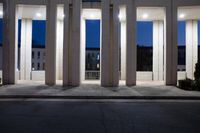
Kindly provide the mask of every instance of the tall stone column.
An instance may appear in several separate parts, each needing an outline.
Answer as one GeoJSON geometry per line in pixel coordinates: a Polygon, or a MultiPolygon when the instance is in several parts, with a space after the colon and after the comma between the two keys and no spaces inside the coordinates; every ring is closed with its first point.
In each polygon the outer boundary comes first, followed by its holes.
{"type": "Polygon", "coordinates": [[[121,80],[125,80],[126,78],[126,49],[127,51],[126,46],[127,48],[126,44],[127,46],[126,41],[126,21],[122,21],[121,24],[121,80]]]}
{"type": "Polygon", "coordinates": [[[56,81],[56,30],[57,12],[57,5],[56,1],[58,0],[49,0],[47,1],[47,5],[46,28],[46,50],[45,63],[46,61],[45,68],[45,83],[48,85],[55,85],[56,81]]]}
{"type": "Polygon", "coordinates": [[[68,3],[68,1],[65,2],[65,7],[64,11],[66,16],[64,22],[64,39],[63,58],[63,85],[65,86],[69,85],[74,86],[79,86],[80,84],[81,77],[80,76],[80,55],[81,29],[81,17],[82,1],[78,0],[73,0],[72,3],[68,3]]]}
{"type": "Polygon", "coordinates": [[[57,20],[57,33],[56,37],[57,35],[56,39],[57,41],[56,48],[56,80],[62,80],[63,78],[63,30],[64,32],[63,27],[63,20],[59,20],[61,19],[57,20]]]}
{"type": "Polygon", "coordinates": [[[112,3],[108,0],[102,0],[102,40],[101,59],[101,85],[104,86],[118,86],[119,82],[119,40],[120,36],[119,31],[119,17],[118,19],[119,11],[119,6],[118,2],[120,2],[117,0],[112,3]]]}
{"type": "Polygon", "coordinates": [[[15,84],[17,80],[16,79],[17,60],[17,46],[18,42],[17,38],[18,30],[18,21],[16,15],[16,1],[10,0],[4,0],[3,3],[3,13],[4,11],[3,21],[4,29],[3,34],[4,32],[3,41],[3,84],[15,84]]]}
{"type": "Polygon", "coordinates": [[[31,79],[30,74],[31,76],[31,66],[32,62],[31,64],[32,58],[31,59],[32,49],[32,20],[30,19],[26,19],[22,18],[21,25],[21,45],[20,52],[21,50],[20,55],[20,80],[29,80],[31,79]]]}
{"type": "Polygon", "coordinates": [[[127,40],[126,38],[127,45],[126,50],[127,48],[126,55],[126,84],[127,86],[131,86],[136,85],[136,74],[137,58],[136,35],[136,9],[135,4],[133,0],[127,0],[126,9],[127,9],[126,12],[127,19],[126,17],[127,25],[126,31],[127,33],[127,40]]]}
{"type": "Polygon", "coordinates": [[[198,21],[196,20],[187,20],[186,23],[186,70],[187,78],[194,79],[195,65],[197,63],[198,57],[198,21]]]}
{"type": "Polygon", "coordinates": [[[86,58],[85,52],[86,54],[86,21],[82,16],[81,21],[81,53],[80,51],[81,55],[81,81],[84,81],[85,79],[85,71],[86,69],[85,68],[85,63],[86,65],[85,61],[86,62],[85,58],[86,58]]]}
{"type": "Polygon", "coordinates": [[[153,21],[153,80],[158,81],[163,81],[164,79],[164,56],[163,58],[164,52],[164,24],[162,20],[158,21],[153,21]]]}
{"type": "Polygon", "coordinates": [[[165,63],[164,61],[165,66],[164,67],[165,71],[164,76],[165,74],[165,84],[168,85],[177,85],[177,66],[178,60],[177,62],[178,57],[177,38],[177,7],[175,6],[170,6],[173,4],[168,4],[170,5],[166,6],[166,16],[164,25],[164,35],[165,41],[164,45],[165,53],[164,51],[165,63]]]}

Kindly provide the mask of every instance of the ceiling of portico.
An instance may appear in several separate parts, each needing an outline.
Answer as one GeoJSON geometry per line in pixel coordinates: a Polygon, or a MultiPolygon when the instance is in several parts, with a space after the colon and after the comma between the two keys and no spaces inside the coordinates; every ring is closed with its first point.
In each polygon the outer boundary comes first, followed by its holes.
{"type": "MultiPolygon", "coordinates": [[[[18,17],[19,19],[24,18],[29,18],[35,20],[46,20],[46,6],[36,5],[19,5],[17,6],[18,12],[18,17]]],[[[137,21],[147,21],[160,20],[164,20],[165,16],[165,8],[159,7],[138,7],[137,10],[137,21]]],[[[179,7],[177,12],[178,20],[192,20],[190,19],[196,20],[200,20],[200,6],[186,6],[184,7],[179,7]]],[[[92,9],[88,8],[82,10],[83,15],[82,13],[83,18],[92,19],[100,19],[101,17],[101,9],[92,9]]],[[[63,7],[62,5],[58,5],[58,12],[57,16],[58,19],[62,19],[64,18],[63,7]]],[[[124,7],[122,7],[121,9],[120,7],[120,12],[119,16],[121,20],[125,20],[126,18],[126,11],[124,7]]],[[[3,6],[4,5],[0,4],[0,18],[4,17],[3,16],[3,6]]]]}
{"type": "Polygon", "coordinates": [[[101,10],[99,9],[83,9],[82,12],[82,18],[85,19],[91,19],[89,20],[96,19],[101,19],[101,10]]]}
{"type": "Polygon", "coordinates": [[[164,20],[165,16],[165,8],[159,7],[138,7],[137,10],[137,21],[147,21],[160,20],[164,20]]]}
{"type": "MultiPolygon", "coordinates": [[[[24,18],[36,20],[46,20],[46,6],[36,5],[17,5],[17,13],[18,19],[24,18]]],[[[62,19],[64,18],[64,14],[63,11],[64,13],[63,7],[62,5],[58,5],[57,12],[57,17],[58,19],[62,19]]],[[[4,17],[3,16],[3,6],[4,5],[0,4],[0,18],[4,17]],[[1,14],[2,11],[2,16],[1,14]]]]}
{"type": "Polygon", "coordinates": [[[45,6],[31,5],[19,5],[17,6],[18,12],[17,10],[18,17],[19,19],[24,18],[36,20],[45,20],[46,18],[46,8],[45,6]]]}
{"type": "Polygon", "coordinates": [[[200,6],[191,6],[193,7],[188,6],[186,7],[179,7],[178,10],[178,20],[200,20],[200,6]]]}

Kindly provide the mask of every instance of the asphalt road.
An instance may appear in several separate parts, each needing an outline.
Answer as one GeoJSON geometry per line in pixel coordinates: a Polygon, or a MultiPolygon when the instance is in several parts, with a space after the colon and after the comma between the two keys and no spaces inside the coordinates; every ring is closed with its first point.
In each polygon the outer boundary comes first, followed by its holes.
{"type": "Polygon", "coordinates": [[[78,100],[80,101],[55,101],[0,101],[0,133],[200,133],[200,102],[193,101],[189,101],[181,102],[175,101],[171,102],[167,101],[162,102],[158,101],[154,102],[155,101],[145,102],[147,101],[117,102],[89,102],[78,100]]]}

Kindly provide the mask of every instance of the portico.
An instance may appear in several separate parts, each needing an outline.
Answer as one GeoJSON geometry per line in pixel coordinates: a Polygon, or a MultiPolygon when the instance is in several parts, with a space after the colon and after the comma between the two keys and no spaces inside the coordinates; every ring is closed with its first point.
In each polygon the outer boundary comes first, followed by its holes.
{"type": "MultiPolygon", "coordinates": [[[[83,2],[80,0],[38,0],[34,1],[30,0],[17,0],[13,1],[9,0],[0,1],[3,5],[3,19],[4,23],[3,48],[3,84],[15,84],[19,80],[32,80],[31,58],[32,34],[32,20],[46,20],[46,34],[45,57],[45,69],[42,80],[48,85],[55,85],[57,80],[62,81],[63,86],[79,86],[85,79],[85,47],[86,43],[85,36],[86,27],[85,26],[86,19],[98,19],[101,21],[100,52],[100,84],[105,87],[110,86],[118,86],[120,80],[124,80],[127,86],[134,86],[139,79],[145,81],[148,75],[141,72],[137,72],[137,41],[136,22],[144,20],[146,12],[148,16],[145,21],[153,21],[153,69],[150,75],[152,81],[163,81],[165,85],[176,85],[178,77],[177,68],[177,18],[179,6],[189,6],[200,5],[200,2],[194,0],[186,1],[179,1],[181,4],[176,1],[162,0],[105,0],[101,0],[101,2],[83,2]],[[18,59],[18,19],[20,18],[22,23],[21,34],[20,61],[20,68],[19,71],[17,65],[18,59]],[[119,61],[121,59],[121,65],[119,61]],[[37,14],[39,12],[42,14],[37,14]]],[[[191,45],[186,45],[186,70],[188,78],[193,78],[194,66],[197,61],[197,20],[191,19],[186,21],[186,43],[191,45]]]]}

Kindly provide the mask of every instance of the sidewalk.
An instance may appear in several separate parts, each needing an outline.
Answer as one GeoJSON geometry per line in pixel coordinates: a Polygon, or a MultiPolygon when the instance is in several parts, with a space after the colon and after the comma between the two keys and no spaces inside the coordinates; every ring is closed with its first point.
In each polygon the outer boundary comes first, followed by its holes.
{"type": "Polygon", "coordinates": [[[102,87],[98,85],[92,84],[93,85],[85,84],[78,87],[62,87],[61,85],[53,86],[47,86],[42,84],[34,83],[28,83],[30,84],[25,84],[9,85],[0,87],[0,98],[54,98],[75,99],[185,99],[200,100],[200,92],[190,91],[185,91],[172,86],[164,86],[160,85],[154,86],[146,86],[142,85],[131,87],[122,86],[118,87],[102,87]]]}

